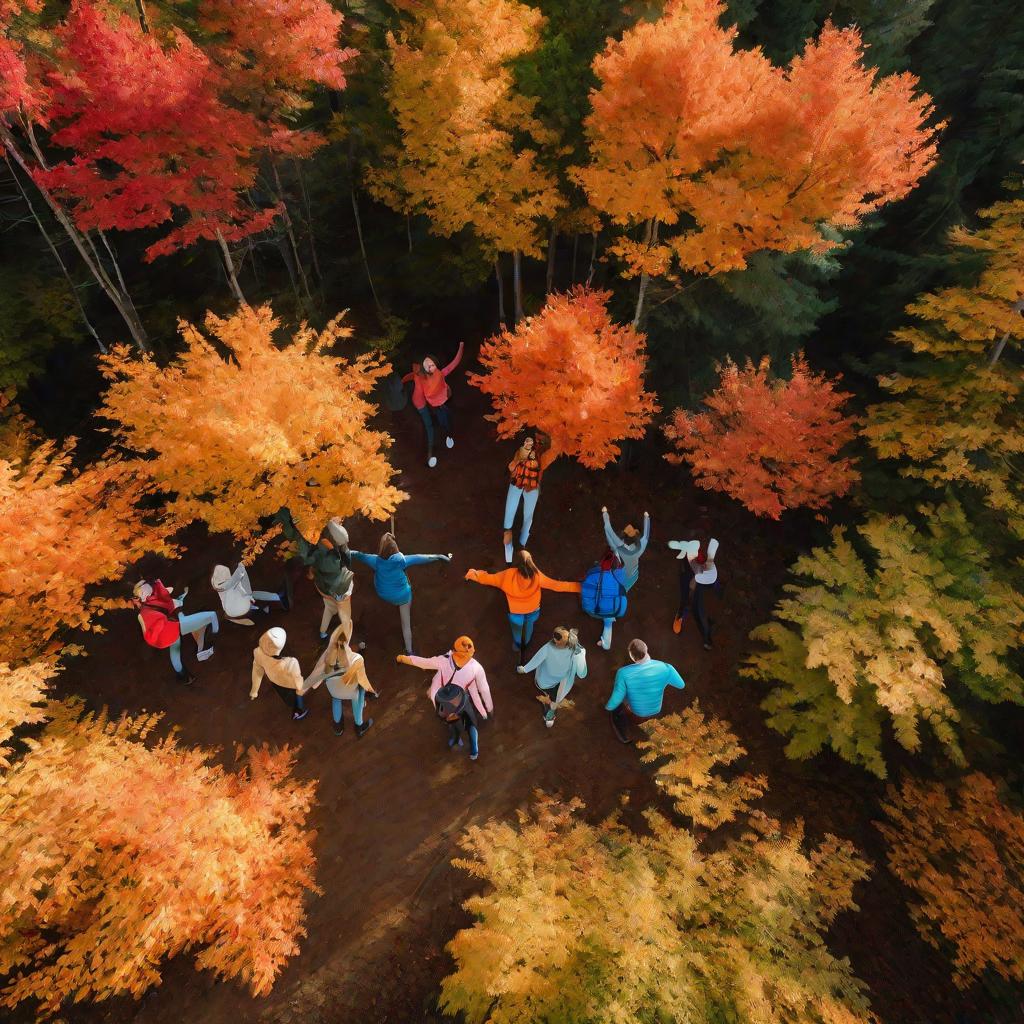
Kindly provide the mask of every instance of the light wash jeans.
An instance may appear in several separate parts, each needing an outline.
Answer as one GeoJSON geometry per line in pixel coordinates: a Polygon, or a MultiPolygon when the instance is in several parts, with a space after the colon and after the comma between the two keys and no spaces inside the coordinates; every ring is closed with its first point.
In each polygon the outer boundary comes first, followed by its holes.
{"type": "Polygon", "coordinates": [[[198,651],[204,650],[205,633],[207,626],[211,627],[214,634],[219,633],[219,622],[216,613],[212,611],[204,611],[187,615],[179,613],[178,619],[181,635],[169,649],[169,653],[172,666],[177,674],[181,675],[184,671],[181,659],[181,637],[190,632],[196,641],[198,651]]]}
{"type": "Polygon", "coordinates": [[[535,510],[540,492],[540,487],[526,491],[511,483],[508,489],[505,506],[504,529],[511,530],[513,525],[516,513],[521,499],[523,504],[523,517],[519,543],[524,546],[528,541],[535,510]]]}
{"type": "Polygon", "coordinates": [[[527,614],[509,613],[509,621],[511,625],[514,646],[518,649],[525,649],[532,637],[535,624],[539,617],[540,609],[527,614]]]}
{"type": "MultiPolygon", "coordinates": [[[[357,727],[361,727],[363,723],[363,712],[365,704],[365,692],[361,687],[355,696],[350,702],[352,706],[353,721],[357,727]]],[[[344,715],[343,706],[344,698],[332,697],[332,714],[333,720],[336,724],[342,722],[344,715]]]]}

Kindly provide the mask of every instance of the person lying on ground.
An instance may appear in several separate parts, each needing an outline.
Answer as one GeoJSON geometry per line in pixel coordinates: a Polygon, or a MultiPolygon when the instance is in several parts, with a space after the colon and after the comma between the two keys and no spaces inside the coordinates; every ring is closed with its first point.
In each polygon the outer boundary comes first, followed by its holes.
{"type": "Polygon", "coordinates": [[[268,613],[273,606],[280,606],[285,612],[291,608],[290,581],[287,575],[279,591],[275,592],[253,590],[246,567],[240,563],[232,573],[225,565],[216,565],[211,572],[211,585],[218,594],[224,613],[228,620],[244,625],[253,625],[253,621],[245,618],[252,612],[268,613]]]}

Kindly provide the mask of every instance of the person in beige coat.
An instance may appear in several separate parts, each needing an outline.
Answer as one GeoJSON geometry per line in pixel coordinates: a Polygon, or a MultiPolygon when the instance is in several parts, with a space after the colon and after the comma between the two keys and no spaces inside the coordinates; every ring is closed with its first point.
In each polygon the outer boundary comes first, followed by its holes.
{"type": "Polygon", "coordinates": [[[341,623],[333,632],[327,647],[316,663],[312,672],[305,682],[302,693],[307,693],[325,681],[332,700],[332,714],[335,734],[341,736],[344,730],[344,716],[343,701],[350,701],[357,739],[361,738],[373,724],[372,717],[364,722],[363,713],[367,697],[375,699],[379,696],[368,679],[363,656],[351,648],[352,620],[343,618],[341,623]]]}
{"type": "Polygon", "coordinates": [[[303,700],[304,682],[298,660],[290,656],[281,656],[288,636],[281,627],[273,627],[265,632],[260,638],[258,646],[253,652],[250,698],[254,700],[258,696],[263,678],[267,677],[275,690],[288,707],[293,709],[293,720],[302,720],[309,712],[303,700]]]}

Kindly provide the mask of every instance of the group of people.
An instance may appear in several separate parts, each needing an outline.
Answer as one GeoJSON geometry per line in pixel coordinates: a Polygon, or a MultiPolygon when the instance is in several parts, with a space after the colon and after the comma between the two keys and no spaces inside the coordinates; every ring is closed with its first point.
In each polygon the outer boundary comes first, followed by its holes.
{"type": "MultiPolygon", "coordinates": [[[[409,568],[453,559],[449,554],[404,554],[392,532],[383,533],[375,554],[353,550],[341,518],[331,518],[313,543],[303,536],[286,507],[274,517],[293,550],[294,562],[305,567],[324,605],[316,639],[324,646],[310,674],[303,675],[298,659],[285,653],[288,633],[278,625],[264,631],[253,652],[250,699],[256,699],[266,678],[298,721],[310,714],[304,697],[323,683],[330,695],[335,734],[344,734],[346,702],[350,707],[356,737],[361,739],[374,723],[365,714],[366,702],[380,696],[366,673],[362,643],[353,640],[352,598],[357,564],[371,569],[377,596],[398,609],[404,651],[397,662],[434,673],[427,694],[437,714],[448,726],[448,744],[454,751],[468,744],[471,760],[479,757],[479,727],[494,711],[487,677],[470,636],[459,636],[447,653],[428,658],[414,654],[409,568]]],[[[506,569],[495,573],[469,568],[465,580],[500,590],[505,597],[517,674],[533,673],[546,727],[551,727],[578,679],[588,676],[587,658],[576,628],[556,627],[550,639],[528,658],[543,591],[579,594],[582,611],[601,623],[598,646],[610,651],[614,624],[626,614],[629,594],[639,581],[640,563],[650,540],[651,518],[645,511],[640,528],[629,522],[616,534],[607,507],[601,510],[605,546],[603,554],[578,581],[557,580],[541,572],[527,548],[544,473],[555,456],[548,436],[536,431],[525,438],[510,462],[502,541],[506,569]],[[522,517],[516,546],[513,527],[521,506],[522,517]]],[[[197,645],[197,661],[213,656],[214,644],[206,645],[207,631],[218,634],[221,620],[215,611],[182,612],[187,589],[177,598],[158,578],[143,578],[133,590],[139,623],[147,645],[168,650],[175,675],[184,684],[193,682],[181,659],[181,639],[190,632],[197,645]]],[[[627,647],[628,663],[617,671],[606,707],[617,739],[630,743],[630,723],[660,713],[665,688],[685,686],[674,667],[651,658],[646,643],[633,639],[627,647]]],[[[707,594],[718,585],[716,539],[668,542],[680,558],[680,600],[672,628],[678,634],[692,609],[706,650],[712,646],[707,594]]],[[[294,600],[290,575],[277,590],[254,590],[244,564],[233,569],[215,565],[210,580],[228,621],[247,626],[276,608],[288,612],[294,600]]],[[[451,393],[447,378],[462,360],[462,345],[450,363],[443,367],[428,356],[403,381],[413,381],[413,404],[424,422],[429,467],[436,466],[434,420],[444,434],[447,449],[455,447],[447,402],[451,393]]]]}

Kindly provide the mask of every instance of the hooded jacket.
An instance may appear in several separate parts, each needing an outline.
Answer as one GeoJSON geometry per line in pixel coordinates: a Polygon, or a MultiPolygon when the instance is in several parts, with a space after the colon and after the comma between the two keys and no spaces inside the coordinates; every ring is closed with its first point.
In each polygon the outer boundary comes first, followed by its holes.
{"type": "MultiPolygon", "coordinates": [[[[334,631],[327,646],[303,684],[303,693],[316,688],[325,681],[325,677],[339,670],[341,658],[341,645],[351,642],[352,630],[351,620],[343,621],[334,631]]],[[[351,700],[356,697],[358,688],[371,693],[375,692],[366,674],[365,663],[362,655],[349,649],[347,669],[343,670],[344,674],[326,680],[327,688],[332,697],[351,700]]]]}
{"type": "Polygon", "coordinates": [[[571,688],[576,678],[585,678],[588,671],[585,649],[579,645],[560,647],[549,641],[537,651],[533,657],[523,666],[524,674],[536,670],[535,682],[538,688],[548,691],[558,688],[557,700],[561,701],[571,688]]]}
{"type": "Polygon", "coordinates": [[[159,579],[151,583],[151,593],[145,600],[138,603],[139,615],[143,623],[143,635],[147,644],[158,649],[167,649],[180,639],[179,606],[159,579]]]}
{"type": "MultiPolygon", "coordinates": [[[[294,542],[296,555],[304,565],[312,569],[315,586],[321,595],[340,596],[347,592],[353,579],[353,573],[348,566],[349,560],[347,550],[340,552],[331,546],[319,543],[311,544],[298,532],[289,510],[285,507],[273,518],[282,525],[282,532],[286,539],[294,542]]],[[[344,535],[347,543],[347,533],[341,528],[331,529],[332,523],[328,528],[332,537],[344,535]]]]}
{"type": "Polygon", "coordinates": [[[252,596],[253,590],[245,566],[240,563],[232,574],[225,565],[215,565],[211,575],[211,584],[219,596],[225,615],[233,619],[244,617],[251,610],[253,602],[252,596]]]}
{"type": "Polygon", "coordinates": [[[470,696],[476,709],[484,720],[494,710],[488,683],[484,669],[475,658],[470,658],[461,668],[455,664],[451,651],[447,655],[425,658],[412,655],[408,656],[408,663],[421,669],[436,671],[427,694],[432,703],[435,695],[442,685],[451,683],[465,690],[470,696]]]}
{"type": "Polygon", "coordinates": [[[406,572],[408,568],[437,561],[449,561],[448,556],[439,554],[423,555],[408,555],[398,552],[387,558],[352,550],[351,556],[354,561],[367,565],[374,570],[374,583],[377,594],[384,600],[394,605],[403,605],[412,600],[412,589],[406,572]]]}
{"type": "Polygon", "coordinates": [[[434,407],[444,405],[450,395],[450,389],[445,378],[460,364],[464,349],[464,343],[460,343],[456,356],[447,366],[438,369],[435,373],[428,376],[421,372],[420,364],[415,365],[412,373],[405,375],[402,379],[402,384],[413,381],[413,390],[412,401],[415,408],[421,409],[428,405],[434,407]]]}
{"type": "Polygon", "coordinates": [[[554,580],[539,571],[531,578],[524,577],[515,566],[497,573],[489,573],[473,569],[468,572],[466,578],[474,582],[499,589],[506,595],[509,612],[513,614],[529,614],[540,609],[542,589],[568,593],[581,593],[581,583],[554,580]]]}
{"type": "Polygon", "coordinates": [[[260,638],[258,647],[254,649],[251,681],[250,698],[255,699],[258,694],[264,675],[274,684],[285,689],[291,689],[302,692],[303,688],[303,679],[298,660],[290,656],[280,657],[286,641],[286,631],[279,627],[273,627],[265,632],[260,638]]]}

